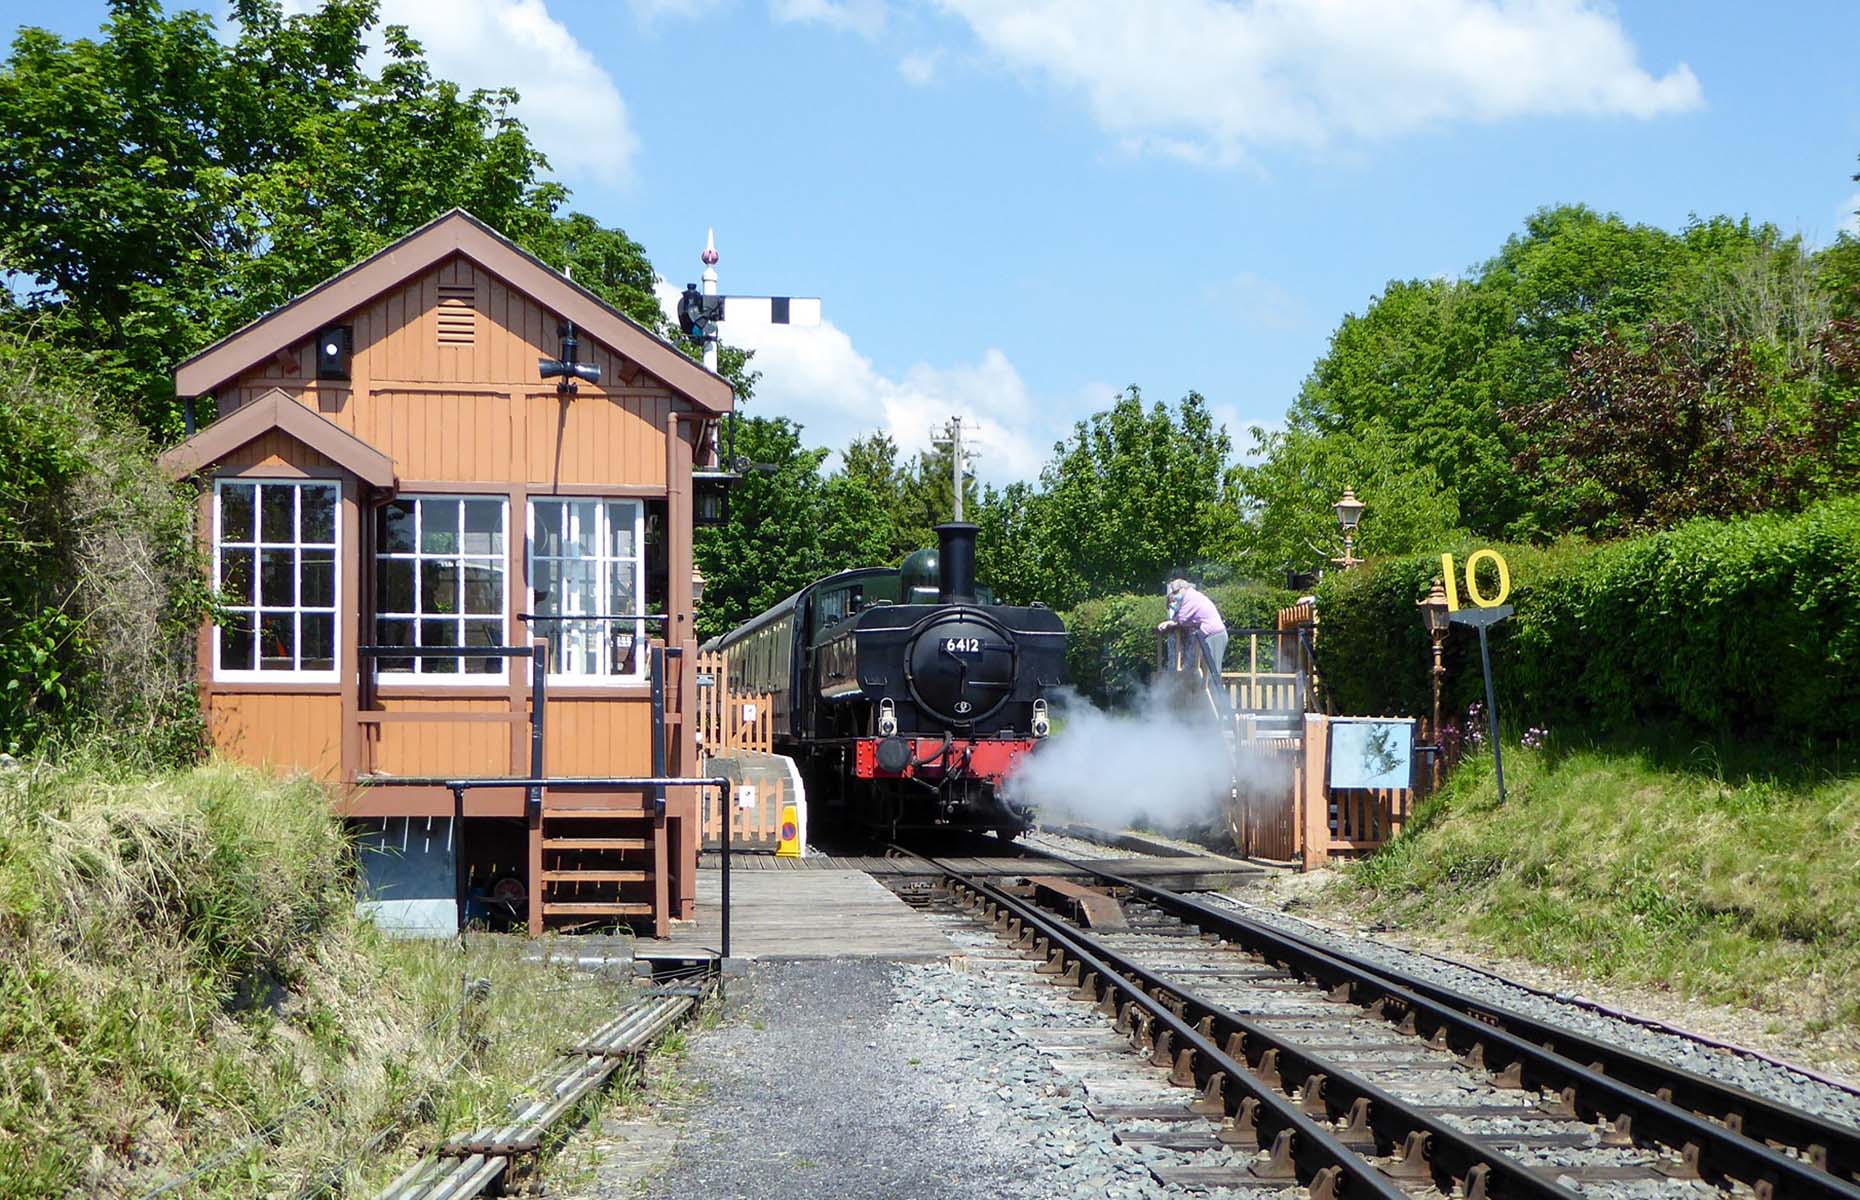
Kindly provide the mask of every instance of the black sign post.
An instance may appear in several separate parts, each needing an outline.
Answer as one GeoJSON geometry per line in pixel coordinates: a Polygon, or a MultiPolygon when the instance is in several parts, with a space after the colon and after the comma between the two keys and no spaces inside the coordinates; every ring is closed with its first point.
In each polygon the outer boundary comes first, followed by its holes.
{"type": "Polygon", "coordinates": [[[1510,605],[1499,606],[1455,610],[1448,615],[1451,622],[1475,627],[1478,631],[1484,677],[1489,736],[1494,759],[1498,794],[1502,805],[1506,798],[1494,687],[1487,628],[1513,614],[1514,608],[1510,605]]]}

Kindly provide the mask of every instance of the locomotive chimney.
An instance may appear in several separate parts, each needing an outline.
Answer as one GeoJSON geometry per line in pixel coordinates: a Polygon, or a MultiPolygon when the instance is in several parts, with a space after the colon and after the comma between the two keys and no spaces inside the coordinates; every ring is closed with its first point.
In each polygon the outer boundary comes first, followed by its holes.
{"type": "Polygon", "coordinates": [[[939,539],[939,603],[975,604],[975,550],[977,525],[965,522],[951,522],[935,526],[939,539]]]}

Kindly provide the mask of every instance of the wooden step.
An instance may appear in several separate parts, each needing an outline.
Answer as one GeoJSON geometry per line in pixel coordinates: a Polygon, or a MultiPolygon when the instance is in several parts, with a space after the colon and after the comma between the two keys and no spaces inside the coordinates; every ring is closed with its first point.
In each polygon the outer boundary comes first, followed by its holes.
{"type": "Polygon", "coordinates": [[[553,902],[545,901],[542,906],[544,915],[649,915],[652,911],[652,904],[642,902],[553,902]]]}
{"type": "Polygon", "coordinates": [[[626,837],[557,837],[542,839],[543,850],[643,850],[651,847],[651,840],[646,838],[626,837]]]}
{"type": "Polygon", "coordinates": [[[644,882],[651,876],[647,870],[585,870],[559,869],[542,871],[542,877],[545,882],[644,882]]]}

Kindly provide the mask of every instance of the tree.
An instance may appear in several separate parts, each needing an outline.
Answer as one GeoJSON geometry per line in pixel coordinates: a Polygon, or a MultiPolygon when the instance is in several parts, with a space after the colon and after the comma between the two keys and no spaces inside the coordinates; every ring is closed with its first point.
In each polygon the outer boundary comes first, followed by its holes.
{"type": "Polygon", "coordinates": [[[1562,508],[1554,480],[1539,480],[1514,468],[1530,437],[1515,418],[1563,392],[1571,356],[1612,332],[1637,342],[1651,322],[1685,321],[1720,338],[1764,345],[1757,362],[1779,386],[1787,372],[1803,365],[1826,308],[1814,284],[1818,270],[1797,238],[1784,238],[1774,226],[1724,218],[1691,221],[1678,235],[1575,205],[1540,210],[1467,280],[1395,281],[1359,316],[1346,317],[1291,408],[1290,427],[1299,433],[1356,433],[1377,422],[1414,468],[1433,468],[1472,531],[1489,536],[1532,537],[1561,533],[1562,508]]]}
{"type": "Polygon", "coordinates": [[[785,418],[750,417],[737,420],[737,451],[755,465],[733,489],[727,525],[698,531],[694,544],[695,559],[706,580],[705,596],[696,618],[700,637],[715,637],[759,613],[822,575],[820,520],[825,487],[819,469],[828,451],[808,448],[801,441],[799,427],[785,418]]]}
{"type": "Polygon", "coordinates": [[[101,39],[64,40],[40,28],[19,30],[0,80],[0,262],[23,299],[0,314],[11,329],[54,341],[147,426],[170,435],[180,427],[171,384],[172,366],[194,351],[453,206],[463,207],[532,250],[560,235],[551,217],[566,190],[538,177],[547,164],[510,112],[514,91],[465,92],[432,76],[417,44],[398,26],[384,29],[385,56],[378,75],[362,67],[368,34],[378,22],[374,0],[330,0],[307,14],[285,16],[278,0],[235,0],[231,14],[240,34],[222,43],[210,18],[194,11],[165,16],[156,0],[113,0],[101,39]]]}
{"type": "Polygon", "coordinates": [[[1656,323],[1648,328],[1641,348],[1614,331],[1572,355],[1566,389],[1517,414],[1521,427],[1531,438],[1516,465],[1549,483],[1566,526],[1608,535],[1665,527],[1696,517],[1725,517],[1762,511],[1799,509],[1825,487],[1847,421],[1792,422],[1743,342],[1720,348],[1683,323],[1656,323]]]}
{"type": "Polygon", "coordinates": [[[647,328],[665,333],[668,324],[654,291],[656,275],[643,247],[619,228],[602,226],[594,217],[576,211],[564,217],[557,217],[538,229],[527,247],[554,268],[566,270],[574,281],[647,328]]]}
{"type": "Polygon", "coordinates": [[[1319,434],[1296,430],[1274,432],[1253,428],[1252,464],[1234,468],[1232,486],[1247,514],[1247,528],[1239,563],[1244,573],[1256,579],[1279,579],[1287,570],[1301,572],[1328,567],[1329,560],[1341,553],[1341,541],[1332,505],[1348,487],[1367,505],[1354,549],[1365,557],[1430,551],[1456,539],[1460,525],[1457,501],[1430,466],[1415,466],[1407,449],[1378,422],[1350,432],[1319,434]]]}
{"type": "Polygon", "coordinates": [[[1078,423],[1043,471],[1037,505],[1024,495],[1015,497],[1023,513],[1036,517],[1030,560],[1020,564],[1016,586],[1055,607],[1067,607],[1093,594],[1159,589],[1171,572],[1232,549],[1239,516],[1227,493],[1225,472],[1231,445],[1225,430],[1214,424],[1203,397],[1191,391],[1173,411],[1161,402],[1145,409],[1139,389],[1132,385],[1106,410],[1078,423]]]}
{"type": "Polygon", "coordinates": [[[879,432],[854,439],[843,452],[841,465],[825,480],[821,529],[821,560],[829,571],[896,563],[912,546],[904,546],[897,514],[900,472],[896,462],[897,447],[887,435],[879,432]]]}
{"type": "Polygon", "coordinates": [[[976,521],[978,525],[977,580],[991,588],[999,601],[1008,604],[1053,603],[1053,593],[1043,566],[1043,548],[1050,543],[1044,524],[1043,497],[1027,482],[1014,482],[998,490],[990,486],[984,492],[977,507],[976,521]]]}

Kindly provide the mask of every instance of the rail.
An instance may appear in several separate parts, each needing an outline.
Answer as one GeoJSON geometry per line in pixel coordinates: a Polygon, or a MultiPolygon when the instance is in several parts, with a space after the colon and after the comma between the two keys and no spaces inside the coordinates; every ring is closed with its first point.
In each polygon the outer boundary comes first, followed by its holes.
{"type": "MultiPolygon", "coordinates": [[[[1032,855],[1070,864],[1203,932],[1287,967],[1341,998],[1401,1024],[1405,1031],[1465,1054],[1468,1062],[1511,1077],[1520,1086],[1548,1088],[1571,1115],[1594,1113],[1613,1122],[1618,1137],[1672,1147],[1694,1170],[1735,1180],[1776,1196],[1860,1199],[1860,1132],[1671,1065],[1483,1001],[1470,1000],[1441,985],[1348,954],[1102,866],[1030,849],[1032,855]]],[[[1280,1072],[1293,1060],[1280,1056],[1280,1072]]]]}
{"type": "Polygon", "coordinates": [[[563,1050],[551,1066],[533,1077],[527,1088],[530,1098],[513,1106],[507,1122],[479,1128],[451,1138],[387,1185],[376,1200],[470,1200],[495,1184],[506,1194],[534,1184],[534,1179],[515,1184],[512,1177],[530,1167],[556,1125],[569,1116],[583,1100],[602,1087],[626,1064],[638,1060],[658,1037],[693,1010],[708,990],[709,977],[699,983],[653,989],[613,1020],[563,1050]]]}

